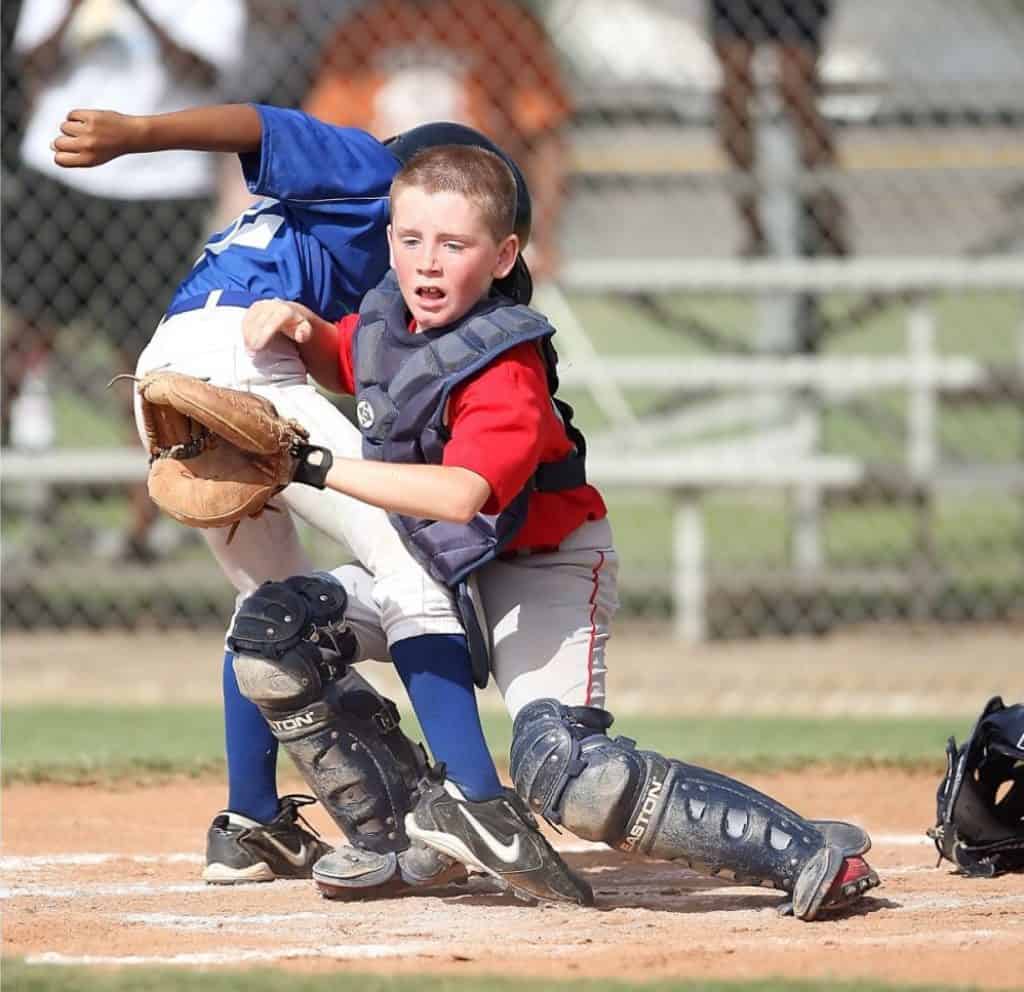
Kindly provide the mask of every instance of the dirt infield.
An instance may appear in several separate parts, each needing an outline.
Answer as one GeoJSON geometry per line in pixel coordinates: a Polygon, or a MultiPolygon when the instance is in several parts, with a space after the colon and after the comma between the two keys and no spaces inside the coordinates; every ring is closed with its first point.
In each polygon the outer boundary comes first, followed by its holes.
{"type": "MultiPolygon", "coordinates": [[[[599,893],[596,911],[530,906],[494,890],[484,878],[444,895],[365,904],[327,903],[304,881],[222,888],[204,886],[199,879],[204,830],[225,796],[222,782],[193,780],[143,787],[16,785],[4,789],[0,875],[4,953],[43,962],[204,966],[272,965],[307,971],[368,970],[414,973],[492,973],[510,976],[650,978],[871,978],[1024,988],[1024,875],[977,882],[935,867],[935,852],[922,833],[934,817],[935,772],[813,770],[750,777],[753,783],[810,816],[840,817],[864,824],[876,839],[871,858],[884,883],[845,916],[808,925],[776,915],[777,892],[729,886],[665,863],[646,863],[554,838],[599,893]]],[[[609,683],[615,710],[663,713],[914,714],[976,715],[988,694],[1020,692],[1020,629],[910,631],[875,629],[840,637],[685,647],[636,629],[617,636],[609,683]]],[[[46,700],[132,702],[212,702],[219,694],[218,635],[198,635],[4,637],[4,700],[8,703],[46,700]]],[[[316,807],[311,818],[329,840],[338,832],[316,807]]],[[[378,665],[373,679],[392,692],[387,669],[378,665]]]]}
{"type": "MultiPolygon", "coordinates": [[[[569,844],[566,859],[585,874],[598,892],[598,910],[533,907],[494,891],[484,878],[443,897],[421,897],[366,904],[325,902],[306,881],[223,888],[205,886],[199,881],[201,841],[211,813],[223,799],[221,784],[188,782],[114,791],[92,787],[12,786],[4,793],[2,880],[4,953],[42,962],[208,966],[269,964],[306,971],[369,970],[393,973],[490,973],[510,976],[654,978],[747,978],[778,976],[957,983],[996,988],[1020,987],[1024,973],[1024,876],[968,881],[936,867],[933,850],[920,835],[933,806],[934,778],[920,773],[808,773],[757,777],[754,783],[812,815],[843,815],[866,825],[876,838],[872,857],[884,884],[844,917],[808,924],[776,916],[777,894],[769,890],[728,886],[665,863],[646,863],[569,844]]],[[[329,839],[337,833],[319,814],[313,820],[329,839]]]]}

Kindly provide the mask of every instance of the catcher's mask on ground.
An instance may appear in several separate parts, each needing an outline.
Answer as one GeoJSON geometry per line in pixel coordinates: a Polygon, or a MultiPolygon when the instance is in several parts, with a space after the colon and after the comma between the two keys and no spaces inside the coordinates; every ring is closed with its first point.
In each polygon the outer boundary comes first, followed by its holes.
{"type": "Polygon", "coordinates": [[[989,700],[964,744],[958,748],[952,736],[947,743],[947,770],[938,788],[936,824],[927,833],[935,842],[940,858],[949,859],[966,875],[991,877],[1010,871],[1024,871],[1024,704],[1007,705],[997,696],[989,700]]]}
{"type": "MultiPolygon", "coordinates": [[[[525,178],[515,161],[503,150],[484,134],[466,125],[450,122],[434,122],[416,127],[388,139],[384,143],[403,165],[418,152],[427,148],[445,145],[466,145],[483,148],[499,156],[509,167],[515,177],[517,196],[515,231],[520,240],[521,251],[528,243],[532,222],[532,204],[525,178]]],[[[529,304],[533,293],[533,281],[526,262],[520,253],[511,272],[502,279],[495,282],[495,288],[501,293],[518,303],[529,304]]]]}

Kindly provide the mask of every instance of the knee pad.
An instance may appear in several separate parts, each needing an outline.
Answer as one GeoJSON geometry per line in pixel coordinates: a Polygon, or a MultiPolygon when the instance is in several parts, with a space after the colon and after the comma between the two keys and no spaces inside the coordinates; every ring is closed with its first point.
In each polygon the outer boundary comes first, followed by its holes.
{"type": "Polygon", "coordinates": [[[756,790],[726,776],[637,748],[630,738],[606,736],[613,719],[606,711],[590,707],[566,707],[553,700],[538,700],[524,708],[515,719],[510,770],[517,790],[533,811],[590,840],[601,841],[620,850],[659,859],[682,861],[693,868],[750,884],[766,883],[791,892],[805,866],[831,842],[817,825],[756,790]]]}
{"type": "Polygon", "coordinates": [[[310,576],[294,576],[282,582],[265,582],[242,602],[237,611],[227,639],[228,647],[236,653],[276,660],[297,649],[310,661],[343,664],[354,656],[355,640],[345,621],[348,599],[345,588],[330,576],[322,573],[310,576]]]}
{"type": "Polygon", "coordinates": [[[296,713],[322,700],[325,684],[338,676],[355,651],[355,640],[345,625],[347,598],[344,588],[333,581],[316,576],[295,576],[283,582],[266,582],[241,603],[227,639],[228,646],[236,655],[234,666],[241,693],[257,705],[275,732],[313,727],[316,721],[314,713],[296,713]]]}
{"type": "Polygon", "coordinates": [[[425,753],[400,731],[398,709],[345,664],[354,655],[355,641],[343,622],[347,600],[344,589],[331,580],[313,576],[266,583],[241,604],[227,642],[236,655],[234,665],[240,691],[258,706],[270,727],[320,801],[353,846],[384,853],[409,847],[403,820],[412,807],[415,785],[426,769],[425,753]]]}

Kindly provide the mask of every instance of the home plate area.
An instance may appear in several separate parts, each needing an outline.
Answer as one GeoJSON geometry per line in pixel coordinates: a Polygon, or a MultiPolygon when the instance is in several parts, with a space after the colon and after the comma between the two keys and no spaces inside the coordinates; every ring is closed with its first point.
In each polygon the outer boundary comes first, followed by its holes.
{"type": "MultiPolygon", "coordinates": [[[[735,886],[666,862],[644,862],[564,835],[550,835],[570,864],[589,880],[598,898],[595,910],[523,903],[483,875],[438,894],[368,902],[333,902],[322,899],[311,882],[287,881],[239,886],[208,886],[200,881],[202,836],[222,794],[218,783],[176,782],[116,789],[55,785],[12,785],[5,789],[3,854],[0,858],[0,899],[4,920],[4,953],[34,963],[108,966],[277,967],[316,971],[364,971],[613,977],[632,982],[671,977],[746,978],[781,976],[956,983],[995,988],[1018,987],[1024,970],[1024,875],[985,880],[963,878],[936,864],[935,849],[916,826],[921,801],[935,793],[933,774],[869,770],[829,775],[810,772],[754,776],[754,783],[813,815],[844,816],[866,825],[875,839],[870,858],[883,883],[847,912],[809,924],[777,915],[781,894],[769,889],[735,886]]],[[[313,822],[329,841],[337,835],[333,825],[316,815],[313,822]]]]}

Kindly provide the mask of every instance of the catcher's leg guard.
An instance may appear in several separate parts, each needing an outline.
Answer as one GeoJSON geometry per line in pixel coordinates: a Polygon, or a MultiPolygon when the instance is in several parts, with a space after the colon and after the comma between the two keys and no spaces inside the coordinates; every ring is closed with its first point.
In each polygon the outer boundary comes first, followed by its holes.
{"type": "Polygon", "coordinates": [[[381,853],[404,851],[410,844],[403,825],[417,783],[426,770],[426,755],[400,731],[398,710],[344,663],[354,654],[354,641],[344,622],[347,599],[344,588],[332,580],[314,576],[265,583],[241,604],[227,643],[236,654],[235,670],[241,692],[258,706],[272,730],[321,802],[353,846],[381,853]]]}
{"type": "Polygon", "coordinates": [[[515,718],[510,770],[516,787],[533,812],[560,824],[585,839],[604,842],[617,849],[659,859],[681,861],[699,870],[746,884],[768,884],[792,894],[792,912],[803,919],[812,919],[825,902],[846,858],[864,853],[871,843],[861,828],[836,822],[814,823],[754,789],[721,774],[646,751],[638,751],[633,740],[606,736],[613,717],[606,711],[591,707],[566,707],[549,698],[528,704],[515,718]]]}

